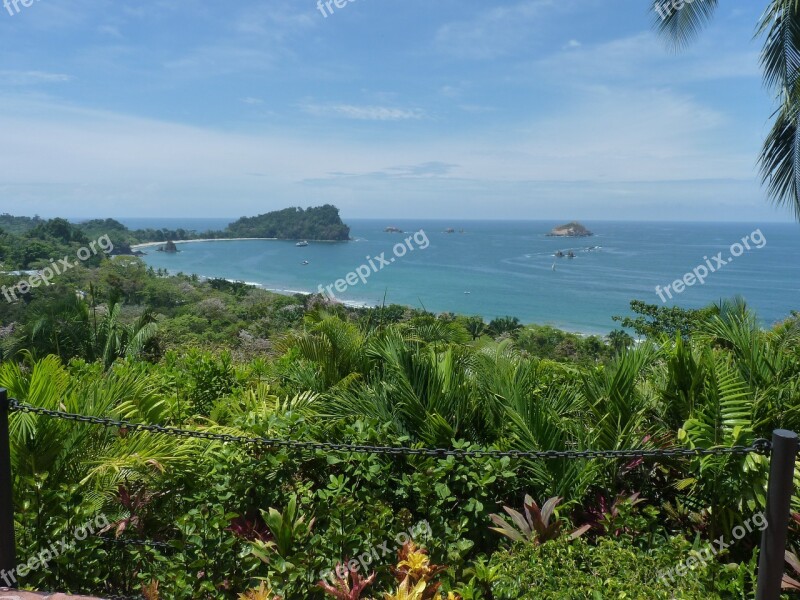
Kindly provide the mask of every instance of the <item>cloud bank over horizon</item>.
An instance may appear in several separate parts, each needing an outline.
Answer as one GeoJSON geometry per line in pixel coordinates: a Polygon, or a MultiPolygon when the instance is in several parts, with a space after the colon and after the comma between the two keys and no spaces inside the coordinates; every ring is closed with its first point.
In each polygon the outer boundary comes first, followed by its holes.
{"type": "Polygon", "coordinates": [[[324,19],[313,2],[280,0],[268,6],[246,0],[223,12],[193,0],[160,0],[147,7],[125,7],[107,0],[48,0],[14,15],[0,13],[0,38],[5,57],[0,82],[0,212],[70,216],[236,217],[297,205],[337,204],[345,217],[584,219],[767,221],[792,221],[791,212],[768,205],[755,165],[773,106],[759,79],[758,44],[752,37],[759,7],[737,0],[722,6],[713,24],[687,51],[676,54],[650,31],[651,17],[637,0],[622,0],[611,10],[601,0],[525,0],[488,6],[481,2],[358,1],[324,19]]]}

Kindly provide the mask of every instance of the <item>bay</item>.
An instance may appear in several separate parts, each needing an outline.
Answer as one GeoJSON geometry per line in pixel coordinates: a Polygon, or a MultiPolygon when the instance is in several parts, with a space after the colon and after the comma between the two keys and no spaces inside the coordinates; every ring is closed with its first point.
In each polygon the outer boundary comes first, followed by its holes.
{"type": "MultiPolygon", "coordinates": [[[[311,293],[334,283],[364,264],[371,272],[365,284],[360,281],[341,293],[332,288],[338,299],[355,304],[400,303],[438,312],[449,312],[493,318],[510,314],[527,323],[550,324],[567,330],[603,334],[617,327],[610,317],[628,313],[632,298],[655,304],[698,308],[740,294],[755,309],[765,326],[787,317],[792,309],[799,309],[800,275],[800,225],[792,223],[696,223],[583,221],[596,235],[585,238],[556,238],[545,236],[558,223],[553,221],[489,221],[377,220],[347,219],[353,241],[336,243],[312,242],[304,248],[287,241],[228,241],[179,244],[180,253],[172,255],[148,249],[144,261],[153,268],[249,282],[283,293],[311,293]],[[717,265],[713,257],[720,252],[727,263],[683,291],[663,303],[656,292],[703,265],[717,265]],[[750,249],[741,246],[741,256],[731,257],[731,247],[747,236],[750,249]],[[382,252],[385,260],[396,259],[376,272],[370,266],[382,252]],[[575,259],[553,257],[557,250],[574,252],[575,259]],[[427,246],[405,238],[419,231],[417,238],[429,240],[427,246]],[[383,232],[388,225],[403,229],[406,235],[383,232]],[[397,243],[406,247],[403,257],[394,255],[397,243]]],[[[199,229],[219,228],[234,219],[194,219],[190,222],[172,219],[119,219],[129,226],[199,229]]]]}

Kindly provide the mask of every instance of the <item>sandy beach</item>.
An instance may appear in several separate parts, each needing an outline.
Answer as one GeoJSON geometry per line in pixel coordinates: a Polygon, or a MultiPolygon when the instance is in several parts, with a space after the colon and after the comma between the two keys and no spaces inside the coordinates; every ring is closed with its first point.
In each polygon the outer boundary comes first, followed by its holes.
{"type": "MultiPolygon", "coordinates": [[[[210,239],[173,240],[176,245],[179,244],[204,242],[242,241],[255,240],[265,240],[274,241],[279,238],[214,238],[210,239]]],[[[145,243],[132,245],[130,249],[134,251],[149,247],[154,247],[163,245],[167,242],[149,242],[145,243]]]]}

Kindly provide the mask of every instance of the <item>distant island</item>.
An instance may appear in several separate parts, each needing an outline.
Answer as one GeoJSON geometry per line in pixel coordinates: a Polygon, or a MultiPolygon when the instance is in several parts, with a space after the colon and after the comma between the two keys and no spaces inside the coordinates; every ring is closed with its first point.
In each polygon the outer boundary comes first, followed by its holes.
{"type": "Polygon", "coordinates": [[[553,237],[588,237],[595,234],[579,223],[574,221],[566,224],[555,227],[546,236],[553,237]]]}
{"type": "Polygon", "coordinates": [[[285,240],[346,241],[350,239],[350,228],[341,221],[338,208],[332,205],[327,204],[322,206],[305,209],[299,208],[289,208],[252,217],[243,217],[227,226],[221,237],[240,238],[273,238],[285,240]]]}
{"type": "Polygon", "coordinates": [[[350,239],[350,228],[341,220],[338,207],[327,204],[322,206],[306,208],[288,208],[251,217],[243,217],[230,224],[223,230],[198,231],[180,228],[175,229],[163,228],[130,229],[116,219],[100,218],[73,223],[64,218],[44,219],[40,217],[13,216],[7,213],[0,214],[0,251],[3,236],[23,236],[27,239],[39,240],[36,252],[24,251],[18,243],[0,254],[3,266],[11,270],[20,269],[24,270],[49,264],[47,258],[74,252],[75,247],[88,245],[92,241],[106,235],[113,245],[110,255],[144,256],[142,249],[148,246],[155,246],[154,250],[169,253],[178,252],[176,242],[209,240],[260,239],[329,241],[346,241],[350,239]]]}
{"type": "Polygon", "coordinates": [[[404,231],[403,230],[393,226],[390,226],[385,228],[384,232],[391,233],[404,233],[404,231]]]}

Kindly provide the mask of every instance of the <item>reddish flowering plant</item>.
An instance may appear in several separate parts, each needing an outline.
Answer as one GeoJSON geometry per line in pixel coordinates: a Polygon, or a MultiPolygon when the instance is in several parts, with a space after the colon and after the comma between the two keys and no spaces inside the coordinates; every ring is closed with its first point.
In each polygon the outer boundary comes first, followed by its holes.
{"type": "Polygon", "coordinates": [[[338,600],[359,600],[364,590],[374,582],[376,575],[374,572],[365,579],[360,576],[357,569],[351,569],[347,567],[348,561],[343,564],[337,564],[334,571],[336,577],[333,586],[322,579],[317,585],[324,590],[327,595],[338,600]],[[344,578],[340,574],[344,569],[348,569],[344,578]]]}
{"type": "MultiPolygon", "coordinates": [[[[541,507],[532,499],[530,495],[526,495],[523,506],[524,515],[507,506],[502,507],[511,519],[511,523],[499,514],[490,514],[490,519],[497,527],[490,528],[515,542],[526,541],[537,545],[556,539],[560,536],[562,522],[555,516],[555,510],[562,498],[554,497],[547,500],[541,507]]],[[[591,527],[586,525],[571,533],[569,538],[574,539],[584,534],[591,527]]]]}
{"type": "Polygon", "coordinates": [[[617,526],[621,511],[627,513],[637,505],[644,501],[639,492],[626,496],[620,493],[611,504],[605,496],[600,495],[598,498],[598,506],[588,511],[590,516],[591,526],[596,527],[601,530],[607,535],[612,534],[618,536],[624,532],[629,532],[626,528],[617,526]]]}
{"type": "Polygon", "coordinates": [[[120,537],[127,529],[133,529],[141,534],[144,530],[144,524],[142,518],[142,513],[146,507],[154,498],[156,494],[149,492],[143,487],[132,493],[129,487],[125,484],[120,484],[118,488],[118,501],[128,514],[128,517],[119,520],[109,525],[104,531],[115,529],[115,533],[116,537],[120,537]]]}
{"type": "Polygon", "coordinates": [[[236,536],[240,538],[251,542],[256,541],[267,542],[271,536],[269,529],[262,519],[257,518],[249,519],[245,516],[239,516],[231,520],[230,524],[226,529],[231,532],[236,536]]]}
{"type": "MultiPolygon", "coordinates": [[[[628,462],[623,464],[620,471],[620,474],[624,474],[630,472],[634,470],[644,463],[644,457],[637,457],[628,462]]],[[[646,448],[653,437],[647,434],[642,440],[640,447],[646,448]]]]}

